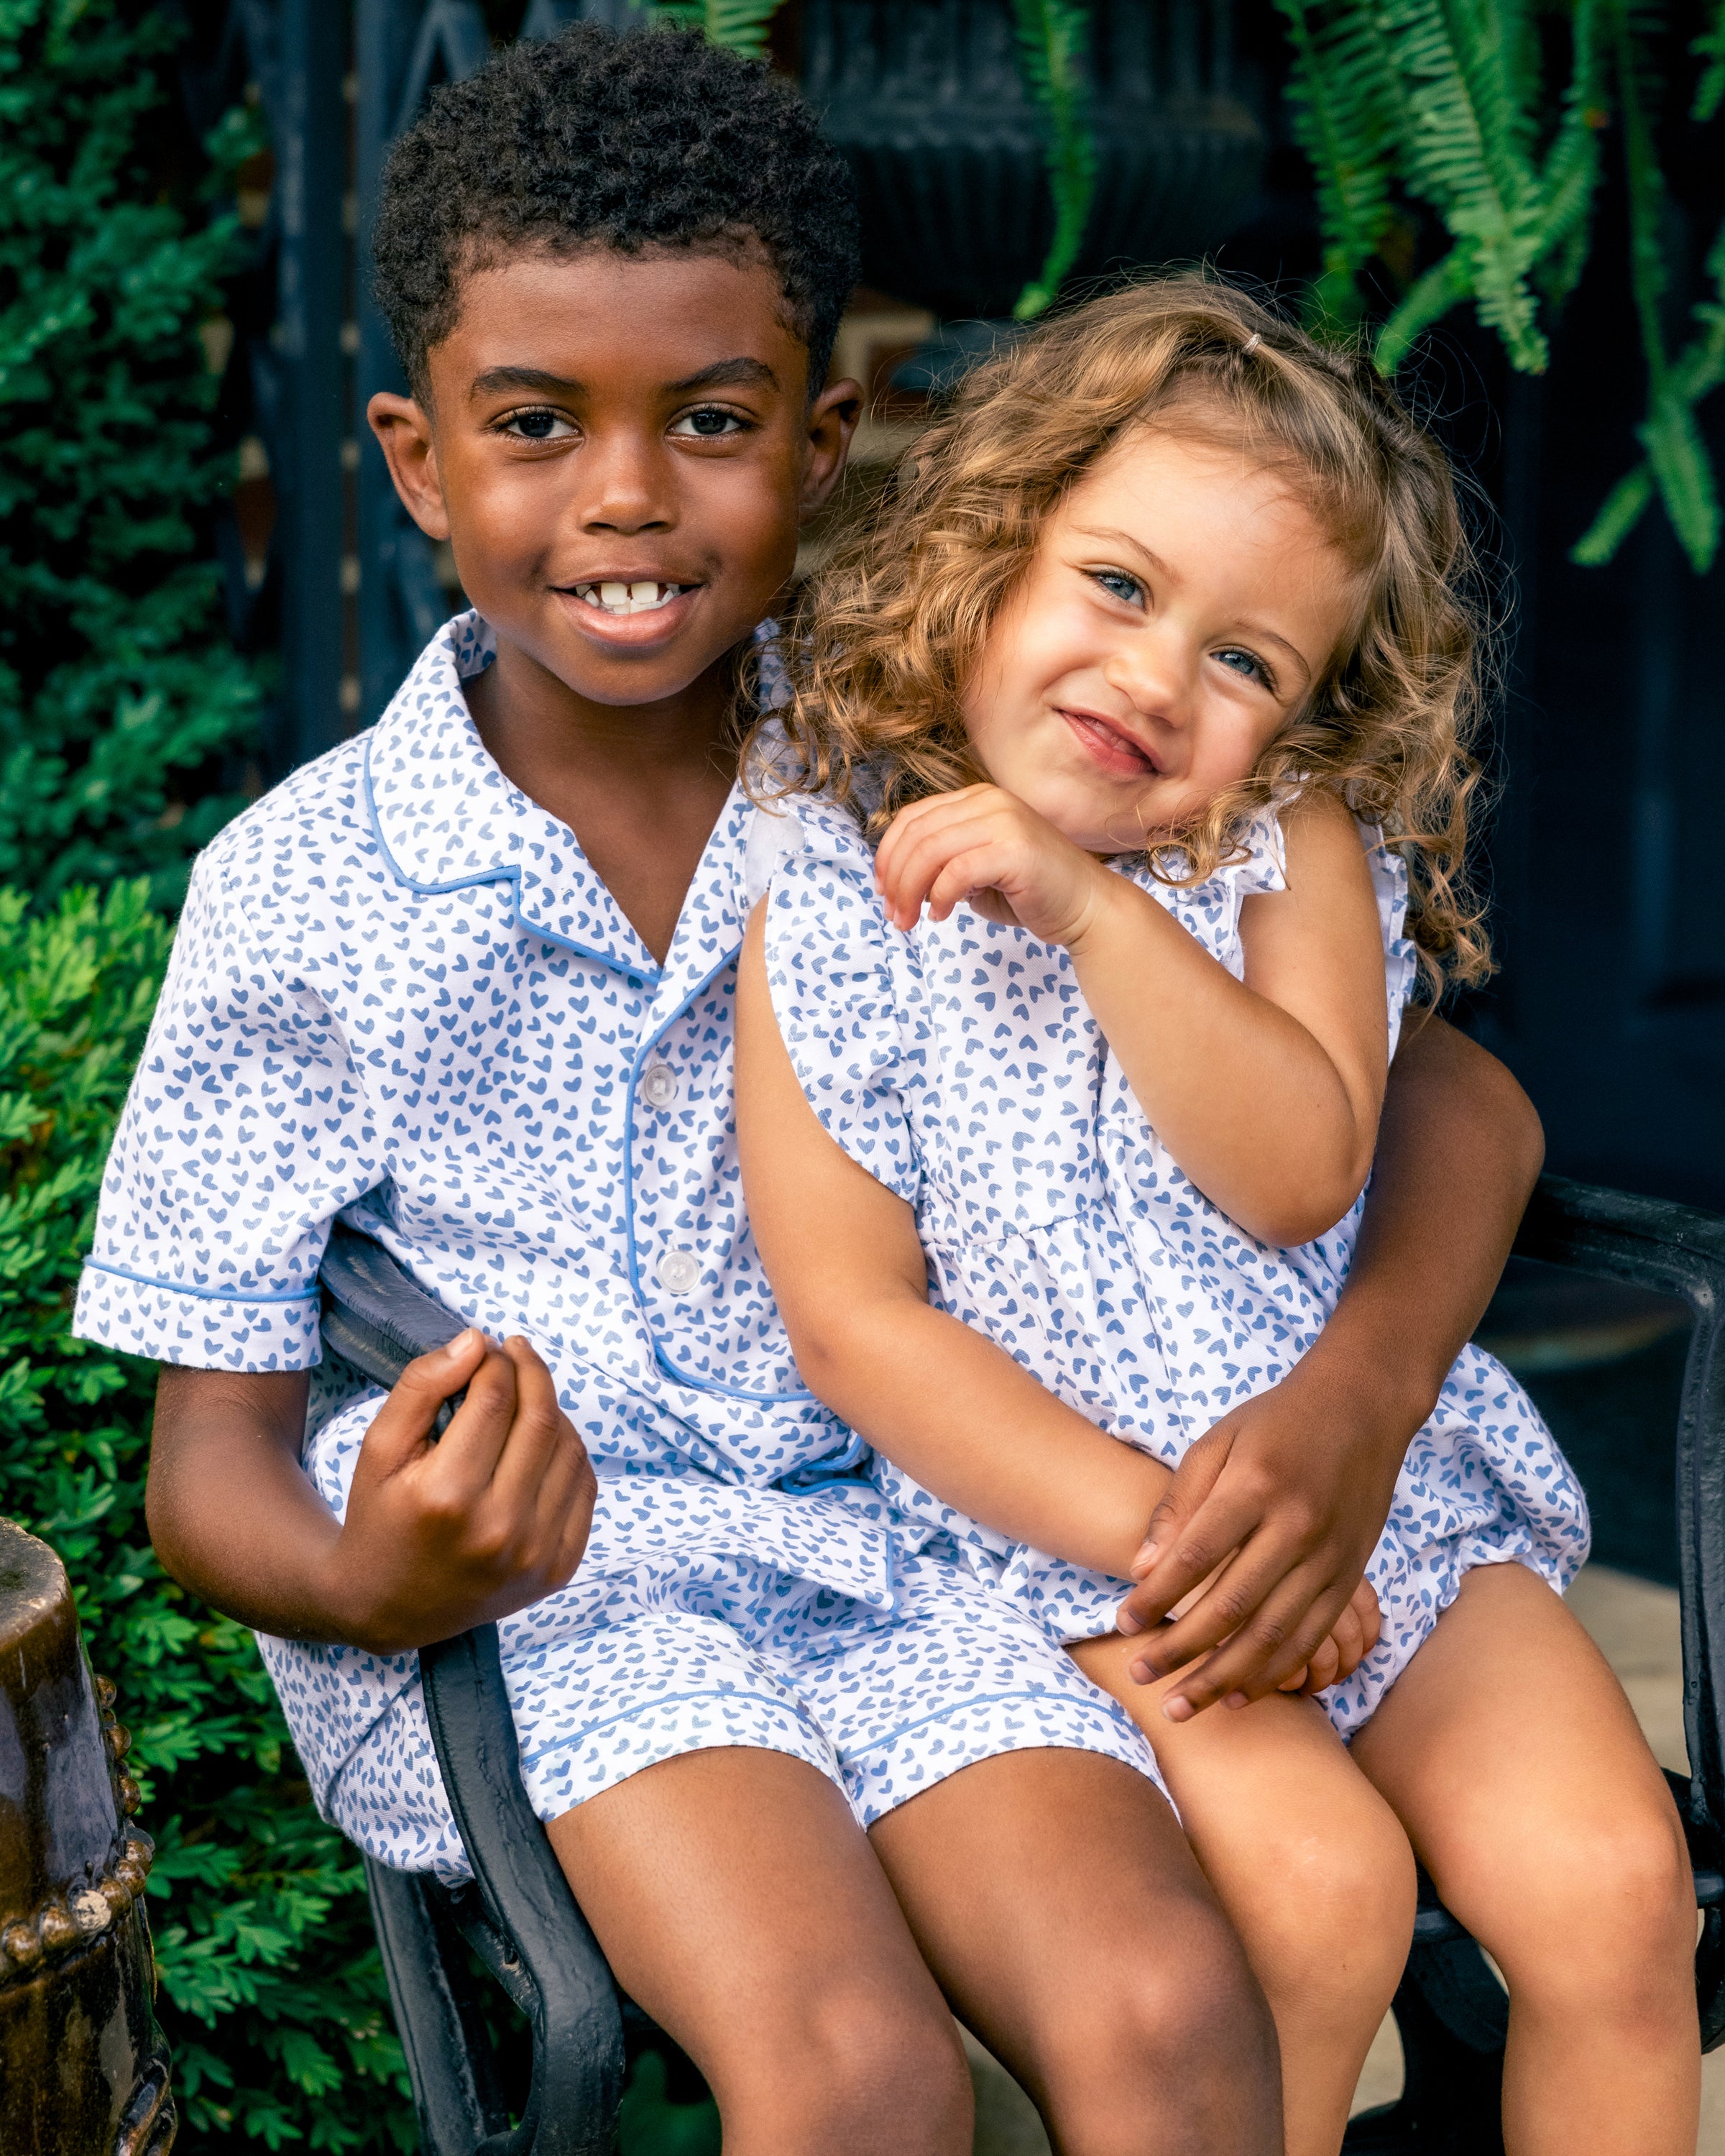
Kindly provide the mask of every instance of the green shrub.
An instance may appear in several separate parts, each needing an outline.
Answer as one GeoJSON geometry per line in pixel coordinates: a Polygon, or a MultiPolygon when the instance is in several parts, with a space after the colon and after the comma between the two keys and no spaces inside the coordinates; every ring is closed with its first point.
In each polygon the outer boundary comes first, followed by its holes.
{"type": "MultiPolygon", "coordinates": [[[[69,886],[144,873],[158,903],[177,904],[190,858],[240,803],[219,790],[221,761],[251,736],[259,701],[253,670],[224,639],[207,508],[232,475],[211,424],[218,384],[206,364],[199,329],[222,311],[222,280],[239,263],[238,227],[199,199],[209,167],[181,136],[165,63],[184,28],[177,10],[104,0],[0,0],[0,880],[49,897],[69,886]]],[[[229,124],[210,149],[245,154],[244,126],[229,124]]]]}
{"type": "Polygon", "coordinates": [[[317,1820],[249,1632],[207,1610],[164,1576],[149,1549],[142,1510],[154,1368],[69,1339],[66,1327],[113,1122],[142,1042],[171,932],[136,880],[100,897],[74,891],[45,916],[32,914],[22,893],[0,891],[0,1488],[6,1512],[54,1545],[71,1574],[94,1666],[116,1682],[120,1717],[133,1732],[143,1823],[158,1843],[149,1901],[162,1984],[159,2011],[174,2050],[186,2156],[247,2143],[378,2152],[414,2146],[411,2107],[353,1850],[317,1820]]]}

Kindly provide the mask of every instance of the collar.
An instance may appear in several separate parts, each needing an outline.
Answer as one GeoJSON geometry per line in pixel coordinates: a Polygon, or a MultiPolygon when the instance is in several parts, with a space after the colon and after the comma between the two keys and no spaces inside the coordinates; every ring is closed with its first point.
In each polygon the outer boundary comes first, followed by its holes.
{"type": "MultiPolygon", "coordinates": [[[[434,895],[506,880],[514,884],[513,917],[523,929],[611,968],[651,990],[660,986],[660,969],[587,860],[573,833],[511,782],[483,746],[461,687],[492,662],[496,649],[490,627],[472,610],[444,624],[426,648],[366,743],[363,784],[372,827],[386,861],[401,884],[419,894],[434,895]]],[[[743,862],[753,808],[738,785],[723,808],[702,855],[680,918],[665,974],[707,976],[736,952],[747,911],[743,862]]]]}

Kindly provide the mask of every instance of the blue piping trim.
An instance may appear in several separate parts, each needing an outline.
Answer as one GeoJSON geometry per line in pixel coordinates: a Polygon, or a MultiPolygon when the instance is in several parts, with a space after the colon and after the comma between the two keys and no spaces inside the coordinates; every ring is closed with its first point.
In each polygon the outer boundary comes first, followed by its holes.
{"type": "Polygon", "coordinates": [[[424,883],[408,875],[397,860],[382,832],[372,780],[370,758],[376,729],[367,741],[362,771],[362,787],[371,832],[388,868],[401,885],[418,896],[439,896],[504,881],[511,885],[511,924],[547,942],[608,968],[642,988],[655,988],[661,976],[661,968],[648,971],[619,959],[614,953],[580,944],[547,928],[521,911],[521,866],[503,865],[439,883],[424,883]]]}
{"type": "Polygon", "coordinates": [[[1099,1717],[1114,1727],[1134,1728],[1118,1705],[1101,1693],[1094,1705],[1060,1691],[1019,1691],[979,1695],[929,1712],[863,1745],[854,1748],[846,1758],[855,1758],[891,1743],[927,1724],[957,1715],[973,1707],[1015,1701],[1054,1702],[1085,1717],[1099,1717]]]}
{"type": "Polygon", "coordinates": [[[794,1721],[798,1718],[783,1701],[734,1688],[711,1687],[666,1696],[607,1716],[571,1735],[561,1737],[530,1756],[522,1756],[519,1764],[524,1774],[554,1753],[578,1745],[619,1722],[638,1718],[661,1708],[706,1698],[747,1700],[772,1707],[780,1717],[794,1721]]]}
{"type": "Polygon", "coordinates": [[[118,1277],[149,1288],[197,1299],[236,1304],[285,1304],[317,1300],[318,1291],[315,1286],[296,1291],[264,1291],[249,1292],[200,1288],[174,1281],[136,1274],[128,1270],[89,1256],[84,1261],[85,1268],[118,1277]]]}

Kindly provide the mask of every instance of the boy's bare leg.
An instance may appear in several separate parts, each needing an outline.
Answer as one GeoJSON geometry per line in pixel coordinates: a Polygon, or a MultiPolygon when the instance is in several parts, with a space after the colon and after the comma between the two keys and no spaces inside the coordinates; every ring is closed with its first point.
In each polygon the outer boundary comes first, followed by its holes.
{"type": "Polygon", "coordinates": [[[1512,2156],[1692,2156],[1697,2130],[1700,2062],[1692,1964],[1696,1933],[1692,1875],[1676,1810],[1615,1676],[1560,1599],[1527,1568],[1511,1563],[1476,1569],[1353,1747],[1353,1758],[1396,1809],[1445,1902],[1491,1953],[1510,1985],[1511,2012],[1504,2084],[1505,2140],[1512,2156]]]}
{"type": "Polygon", "coordinates": [[[737,1748],[694,1752],[649,1768],[551,1823],[548,1835],[621,1987],[680,2044],[704,2074],[719,2105],[727,2156],[968,2156],[973,2132],[971,2082],[950,2015],[843,1794],[809,1763],[770,1751],[737,1748]]]}
{"type": "Polygon", "coordinates": [[[1275,1695],[1239,1711],[1214,1709],[1180,1725],[1166,1721],[1160,1707],[1178,1677],[1143,1688],[1127,1675],[1143,1641],[1112,1634],[1070,1648],[1078,1667],[1123,1705],[1150,1737],[1194,1851],[1240,1936],[1275,2016],[1281,2054],[1287,2156],[1336,2156],[1364,2058],[1399,1982],[1409,1945],[1415,1902],[1414,1863],[1407,1837],[1389,1805],[1359,1771],[1312,1700],[1275,1695]]]}
{"type": "Polygon", "coordinates": [[[999,1755],[952,1774],[878,1820],[870,1835],[923,1955],[957,2013],[1033,2096],[1060,2156],[1278,2156],[1283,2147],[1275,2028],[1239,1942],[1200,1872],[1171,1810],[1149,1781],[1118,1761],[1078,1750],[1041,1749],[999,1755]]]}

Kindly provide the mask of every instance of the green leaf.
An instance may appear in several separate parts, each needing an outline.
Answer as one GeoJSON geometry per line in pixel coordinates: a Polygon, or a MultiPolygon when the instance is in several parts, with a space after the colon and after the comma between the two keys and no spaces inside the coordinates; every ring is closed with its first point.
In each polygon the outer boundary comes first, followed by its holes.
{"type": "Polygon", "coordinates": [[[1081,250],[1095,186],[1095,149],[1088,123],[1088,101],[1083,72],[1088,33],[1088,12],[1076,0],[1014,0],[1019,74],[1044,119],[1046,166],[1055,213],[1055,232],[1040,275],[1025,285],[1013,310],[1014,320],[1030,321],[1050,305],[1081,250]]]}
{"type": "Polygon", "coordinates": [[[783,0],[660,0],[657,11],[660,16],[679,24],[701,28],[711,44],[756,57],[765,51],[770,24],[783,0]]]}

